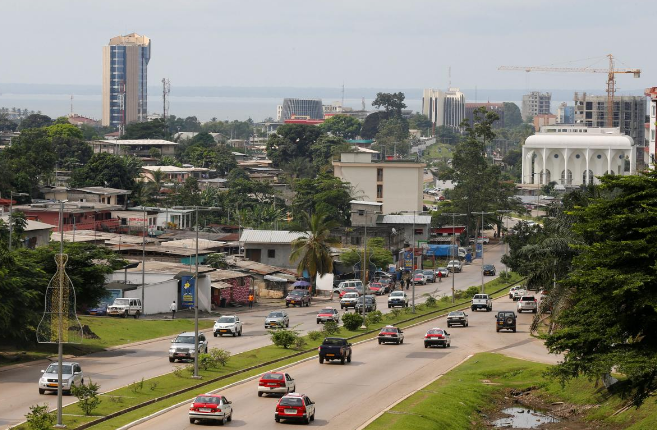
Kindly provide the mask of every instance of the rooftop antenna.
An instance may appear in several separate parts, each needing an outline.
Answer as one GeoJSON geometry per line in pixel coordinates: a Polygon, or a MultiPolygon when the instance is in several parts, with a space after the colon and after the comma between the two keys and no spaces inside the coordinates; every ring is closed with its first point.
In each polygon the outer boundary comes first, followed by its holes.
{"type": "Polygon", "coordinates": [[[162,95],[163,99],[163,117],[162,115],[164,126],[164,131],[165,137],[167,134],[167,125],[166,123],[169,107],[170,81],[166,78],[163,78],[162,81],[163,87],[163,91],[162,95]]]}
{"type": "Polygon", "coordinates": [[[71,95],[70,98],[70,113],[72,117],[74,111],[73,107],[73,103],[74,95],[71,95]]]}
{"type": "Polygon", "coordinates": [[[365,111],[365,99],[366,98],[362,97],[362,111],[365,111]]]}
{"type": "Polygon", "coordinates": [[[448,69],[448,89],[452,88],[451,87],[451,66],[449,66],[448,69]]]}
{"type": "Polygon", "coordinates": [[[344,82],[343,80],[342,87],[342,93],[341,104],[341,108],[344,109],[344,82]]]}

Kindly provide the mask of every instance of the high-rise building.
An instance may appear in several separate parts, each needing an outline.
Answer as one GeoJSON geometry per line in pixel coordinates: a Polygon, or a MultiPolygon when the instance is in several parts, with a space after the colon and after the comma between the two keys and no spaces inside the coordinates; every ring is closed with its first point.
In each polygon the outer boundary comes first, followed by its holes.
{"type": "Polygon", "coordinates": [[[556,121],[557,124],[574,124],[575,120],[574,110],[574,106],[567,106],[566,102],[562,102],[559,106],[557,110],[556,121]]]}
{"type": "Polygon", "coordinates": [[[644,160],[646,165],[650,168],[654,168],[657,164],[655,160],[657,149],[657,141],[656,137],[657,131],[657,87],[646,88],[644,93],[649,99],[649,114],[650,118],[649,123],[649,134],[646,140],[648,148],[646,161],[644,160]]]}
{"type": "Polygon", "coordinates": [[[307,99],[285,98],[283,102],[281,118],[283,121],[293,119],[323,120],[324,118],[322,103],[322,99],[307,99]]]}
{"type": "Polygon", "coordinates": [[[457,88],[450,88],[446,91],[430,89],[423,90],[422,113],[427,116],[435,128],[442,126],[447,126],[456,130],[461,130],[460,124],[465,117],[465,95],[457,88]]]}
{"type": "Polygon", "coordinates": [[[132,122],[145,121],[147,116],[147,67],[151,54],[151,40],[147,37],[134,33],[124,36],[119,36],[111,38],[108,45],[103,47],[102,117],[102,126],[120,127],[132,122]]]}
{"type": "Polygon", "coordinates": [[[523,120],[526,120],[530,117],[538,115],[547,115],[551,114],[551,93],[541,93],[537,91],[533,91],[528,94],[523,95],[521,112],[523,120]]]}

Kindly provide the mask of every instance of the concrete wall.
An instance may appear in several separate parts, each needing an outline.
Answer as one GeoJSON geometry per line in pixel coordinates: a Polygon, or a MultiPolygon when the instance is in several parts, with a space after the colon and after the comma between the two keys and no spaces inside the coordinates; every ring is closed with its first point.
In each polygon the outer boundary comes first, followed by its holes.
{"type": "MultiPolygon", "coordinates": [[[[148,315],[159,313],[165,313],[170,312],[170,305],[174,299],[178,302],[177,295],[179,281],[175,279],[170,279],[166,281],[155,283],[147,283],[144,293],[143,314],[148,315]]],[[[142,289],[140,285],[136,290],[124,291],[124,297],[131,298],[137,298],[141,299],[142,295],[142,289]]]]}
{"type": "Polygon", "coordinates": [[[261,249],[261,254],[258,262],[269,265],[279,267],[296,269],[296,263],[291,263],[289,259],[291,254],[291,244],[243,244],[245,251],[250,250],[254,250],[261,249]],[[268,258],[268,250],[274,250],[275,254],[274,258],[268,258]]]}

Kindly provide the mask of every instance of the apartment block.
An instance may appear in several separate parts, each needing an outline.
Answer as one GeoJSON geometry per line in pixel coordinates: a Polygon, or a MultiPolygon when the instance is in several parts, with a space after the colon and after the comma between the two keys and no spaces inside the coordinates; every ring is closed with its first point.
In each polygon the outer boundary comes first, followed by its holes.
{"type": "Polygon", "coordinates": [[[547,92],[545,93],[541,93],[537,91],[533,91],[528,94],[523,95],[521,111],[522,117],[525,122],[530,117],[538,115],[547,115],[551,114],[551,93],[547,92]]]}
{"type": "Polygon", "coordinates": [[[648,159],[644,163],[650,168],[655,168],[656,147],[657,145],[656,141],[657,125],[657,87],[646,88],[644,93],[649,99],[649,116],[650,116],[648,129],[647,144],[648,148],[647,155],[648,159]]]}

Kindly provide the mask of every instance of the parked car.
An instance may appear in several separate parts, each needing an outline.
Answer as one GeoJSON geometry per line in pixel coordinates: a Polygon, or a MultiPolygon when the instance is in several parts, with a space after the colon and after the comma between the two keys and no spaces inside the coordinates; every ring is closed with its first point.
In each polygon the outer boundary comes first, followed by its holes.
{"type": "Polygon", "coordinates": [[[462,263],[458,260],[450,260],[447,265],[447,269],[453,273],[458,272],[462,272],[462,263]]]}
{"type": "Polygon", "coordinates": [[[348,339],[336,337],[326,337],[318,349],[319,353],[319,361],[321,365],[325,360],[329,361],[334,360],[340,360],[342,365],[346,362],[351,362],[352,356],[352,352],[351,343],[348,342],[348,339]]]}
{"type": "Polygon", "coordinates": [[[393,291],[388,298],[388,309],[396,306],[404,307],[408,307],[408,297],[404,291],[393,291]]]}
{"type": "Polygon", "coordinates": [[[120,316],[125,318],[129,316],[133,316],[135,318],[139,318],[142,312],[142,306],[141,299],[135,298],[116,298],[112,304],[113,305],[108,306],[107,314],[111,316],[120,316]]]}
{"type": "Polygon", "coordinates": [[[475,294],[471,302],[471,311],[475,311],[479,309],[484,309],[488,312],[492,310],[492,300],[488,294],[475,294]]]}
{"type": "Polygon", "coordinates": [[[297,289],[290,291],[285,300],[286,302],[286,307],[293,306],[299,306],[303,307],[304,305],[308,307],[311,303],[311,296],[309,290],[304,290],[297,289]]]}
{"type": "Polygon", "coordinates": [[[384,290],[383,294],[388,294],[392,289],[394,284],[394,280],[391,278],[380,278],[379,283],[383,285],[384,290]]]}
{"type": "Polygon", "coordinates": [[[384,287],[382,283],[377,282],[373,282],[368,285],[369,292],[376,295],[381,295],[385,293],[386,287],[384,287]]]}
{"type": "MultiPolygon", "coordinates": [[[[176,360],[193,359],[195,355],[195,332],[183,332],[170,342],[172,344],[169,349],[169,362],[173,363],[176,360]]],[[[198,353],[208,353],[208,343],[203,333],[198,333],[198,353]]]]}
{"type": "Polygon", "coordinates": [[[333,321],[338,324],[339,320],[339,313],[336,309],[331,307],[327,307],[320,310],[317,315],[317,324],[322,323],[329,321],[333,321]]]}
{"type": "MultiPolygon", "coordinates": [[[[79,363],[66,361],[62,363],[62,390],[64,394],[70,394],[73,386],[84,384],[84,375],[79,363]]],[[[38,388],[39,394],[43,394],[47,391],[57,391],[59,378],[58,373],[59,368],[58,363],[51,363],[46,369],[41,371],[42,374],[38,383],[38,388]]]]}
{"type": "Polygon", "coordinates": [[[301,421],[306,424],[307,424],[315,420],[315,403],[308,398],[305,394],[291,393],[283,396],[277,403],[274,417],[276,422],[280,422],[282,420],[292,420],[301,421]]]}
{"type": "MultiPolygon", "coordinates": [[[[490,240],[487,236],[479,236],[477,239],[477,243],[489,244],[490,240]]],[[[469,239],[469,243],[474,243],[475,241],[474,236],[471,236],[469,239]]]]}
{"type": "Polygon", "coordinates": [[[225,315],[216,320],[213,329],[213,333],[214,337],[221,336],[225,334],[231,334],[233,337],[242,335],[242,323],[237,315],[225,315]]]}
{"type": "Polygon", "coordinates": [[[438,273],[441,273],[441,277],[444,278],[448,277],[450,271],[445,267],[438,267],[436,270],[436,277],[438,273]]]}
{"type": "Polygon", "coordinates": [[[194,424],[196,420],[203,421],[217,422],[221,425],[231,421],[233,413],[232,402],[228,401],[222,394],[203,394],[196,397],[190,407],[189,412],[189,420],[190,424],[194,424]]]}
{"type": "Polygon", "coordinates": [[[427,348],[431,346],[441,346],[444,348],[451,347],[451,337],[448,332],[440,328],[432,328],[427,331],[424,338],[424,347],[427,348]]]}
{"type": "Polygon", "coordinates": [[[389,325],[382,328],[378,336],[378,344],[387,343],[391,343],[402,344],[404,340],[404,335],[403,330],[394,326],[389,325]]]}
{"type": "Polygon", "coordinates": [[[378,270],[374,272],[373,278],[379,278],[377,279],[386,278],[390,278],[391,276],[391,274],[390,273],[378,270]]]}
{"type": "Polygon", "coordinates": [[[416,273],[413,277],[413,283],[416,284],[420,284],[425,285],[427,284],[427,280],[424,274],[422,273],[416,273]]]}
{"type": "Polygon", "coordinates": [[[496,316],[496,331],[498,332],[503,329],[512,330],[515,334],[516,330],[516,316],[514,312],[510,311],[499,311],[496,316]]]}
{"type": "Polygon", "coordinates": [[[377,305],[375,297],[372,295],[363,296],[359,297],[357,302],[355,306],[355,311],[358,313],[363,313],[363,303],[365,303],[366,312],[371,312],[377,309],[377,305]]]}
{"type": "Polygon", "coordinates": [[[537,313],[537,299],[533,296],[528,296],[526,295],[521,297],[517,304],[517,312],[520,313],[524,311],[530,311],[533,313],[537,313]]]}
{"type": "Polygon", "coordinates": [[[281,310],[277,311],[271,311],[268,315],[265,320],[265,329],[269,329],[285,327],[289,327],[289,315],[284,311],[281,310]]]}
{"type": "Polygon", "coordinates": [[[483,275],[486,276],[495,276],[496,274],[496,269],[494,265],[490,264],[485,264],[483,267],[483,275]]]}
{"type": "Polygon", "coordinates": [[[461,311],[453,311],[448,314],[447,319],[447,324],[448,328],[449,328],[455,325],[460,325],[467,328],[469,324],[468,320],[468,316],[465,312],[461,311]]]}
{"type": "Polygon", "coordinates": [[[340,298],[342,298],[348,293],[355,293],[360,295],[359,289],[355,287],[348,287],[341,290],[340,294],[340,298]]]}
{"type": "Polygon", "coordinates": [[[431,282],[432,283],[436,282],[436,273],[432,270],[424,270],[423,273],[425,277],[427,282],[431,282]]]}
{"type": "Polygon", "coordinates": [[[106,316],[107,314],[108,304],[106,303],[101,303],[97,306],[92,308],[88,308],[86,312],[88,314],[94,316],[106,316]]]}
{"type": "Polygon", "coordinates": [[[260,397],[264,394],[284,394],[296,391],[296,385],[294,380],[288,373],[282,372],[267,372],[261,376],[258,385],[258,396],[260,397]]]}
{"type": "Polygon", "coordinates": [[[341,309],[347,309],[351,307],[355,308],[357,302],[360,295],[356,292],[349,292],[344,295],[340,301],[341,309]]]}

